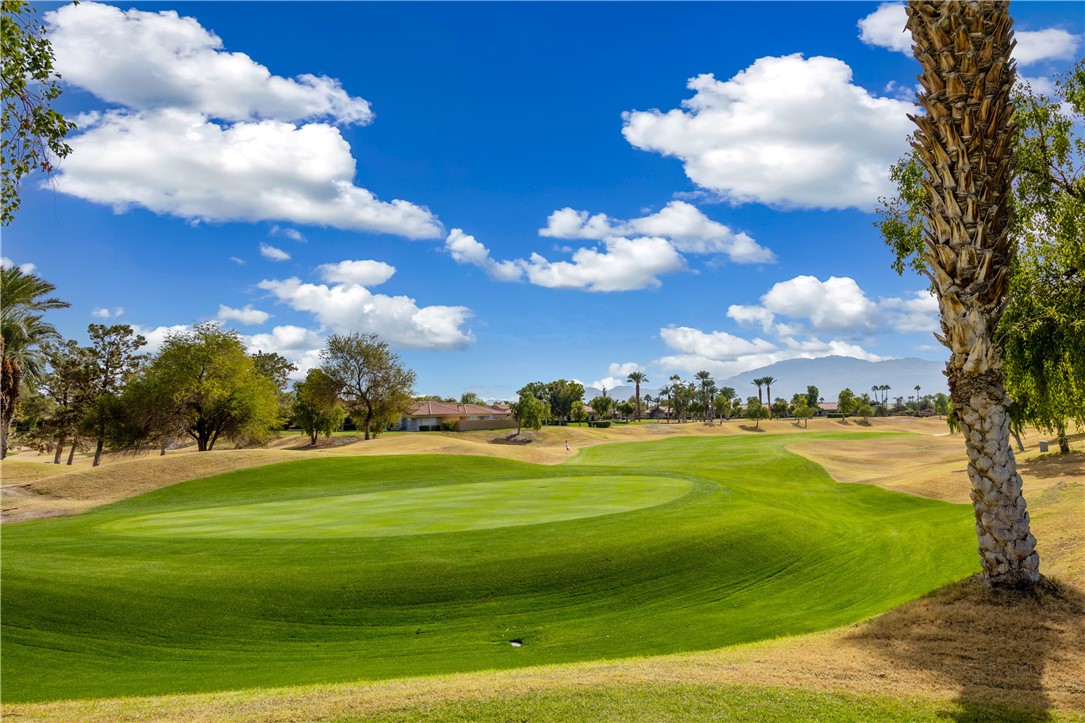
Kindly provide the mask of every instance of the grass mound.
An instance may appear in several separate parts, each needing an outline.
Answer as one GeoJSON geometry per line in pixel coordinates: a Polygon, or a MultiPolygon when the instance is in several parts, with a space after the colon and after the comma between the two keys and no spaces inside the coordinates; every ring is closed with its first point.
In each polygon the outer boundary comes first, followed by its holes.
{"type": "Polygon", "coordinates": [[[786,450],[795,436],[681,437],[584,449],[566,465],[544,466],[493,458],[424,456],[309,459],[193,480],[67,518],[24,523],[3,529],[3,690],[5,702],[214,690],[492,669],[698,650],[829,628],[881,612],[975,570],[970,514],[958,506],[834,481],[820,467],[786,450]],[[456,502],[462,494],[523,492],[535,486],[541,491],[523,506],[532,523],[478,527],[511,498],[482,511],[456,502]],[[313,536],[314,520],[301,524],[282,511],[309,509],[319,521],[349,526],[350,511],[336,512],[345,502],[375,511],[348,536],[313,536]],[[359,535],[366,525],[395,524],[401,514],[415,517],[410,535],[359,535]],[[217,536],[194,534],[203,519],[218,530],[217,536]]]}

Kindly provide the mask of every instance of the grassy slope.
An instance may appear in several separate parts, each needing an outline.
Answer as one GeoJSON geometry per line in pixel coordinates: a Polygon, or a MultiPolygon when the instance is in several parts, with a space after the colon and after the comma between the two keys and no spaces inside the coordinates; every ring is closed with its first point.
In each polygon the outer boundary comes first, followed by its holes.
{"type": "Polygon", "coordinates": [[[258,468],[176,485],[73,518],[4,527],[4,627],[3,684],[5,701],[200,690],[482,669],[694,650],[832,627],[880,612],[974,569],[970,523],[957,506],[833,482],[820,467],[784,450],[788,436],[752,435],[732,438],[684,437],[652,443],[606,445],[585,450],[568,466],[546,467],[483,457],[335,458],[258,468]],[[108,525],[127,516],[368,492],[483,481],[548,478],[569,475],[662,475],[690,481],[692,493],[658,507],[548,524],[412,537],[267,540],[133,537],[108,533],[108,525]],[[524,638],[522,649],[507,645],[512,637],[524,638]]]}

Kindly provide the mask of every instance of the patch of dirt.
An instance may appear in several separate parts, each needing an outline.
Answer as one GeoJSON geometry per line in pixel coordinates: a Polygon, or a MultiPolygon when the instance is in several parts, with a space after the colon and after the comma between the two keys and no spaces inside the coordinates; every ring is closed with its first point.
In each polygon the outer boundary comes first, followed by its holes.
{"type": "Polygon", "coordinates": [[[523,445],[535,442],[538,437],[537,433],[529,429],[518,434],[516,433],[498,436],[491,439],[489,443],[496,444],[523,445]]]}

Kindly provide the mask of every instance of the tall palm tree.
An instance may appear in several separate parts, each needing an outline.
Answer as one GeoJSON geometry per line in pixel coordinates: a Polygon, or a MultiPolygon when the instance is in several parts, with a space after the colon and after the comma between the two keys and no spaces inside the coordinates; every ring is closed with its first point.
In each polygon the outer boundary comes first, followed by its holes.
{"type": "Polygon", "coordinates": [[[669,379],[671,385],[669,389],[671,401],[671,416],[677,415],[679,407],[679,402],[681,391],[681,377],[675,373],[669,379]]]}
{"type": "Polygon", "coordinates": [[[649,381],[645,373],[639,371],[635,371],[628,374],[627,381],[635,383],[636,409],[636,418],[639,420],[641,416],[641,402],[640,387],[641,383],[649,381]]]}
{"type": "Polygon", "coordinates": [[[704,370],[696,372],[695,377],[700,383],[701,393],[701,398],[703,409],[703,419],[707,419],[710,407],[710,401],[708,397],[708,391],[710,383],[712,383],[712,376],[710,372],[704,370]]]}
{"type": "Polygon", "coordinates": [[[46,361],[41,345],[50,341],[59,340],[60,336],[53,325],[42,320],[44,312],[54,309],[67,308],[70,304],[50,295],[55,291],[55,286],[34,275],[13,267],[0,267],[0,292],[3,304],[0,308],[0,353],[2,368],[0,375],[0,459],[6,457],[9,431],[23,380],[38,382],[43,375],[46,361]]]}
{"type": "Polygon", "coordinates": [[[774,377],[768,376],[762,378],[767,390],[766,395],[770,421],[772,418],[772,406],[771,384],[777,381],[774,377]]]}
{"type": "Polygon", "coordinates": [[[913,51],[922,66],[922,90],[917,97],[926,114],[913,118],[918,128],[915,145],[924,165],[926,265],[938,298],[943,335],[937,337],[951,352],[945,372],[968,453],[968,466],[984,582],[993,587],[1029,587],[1040,581],[1039,560],[1011,444],[1000,353],[994,333],[1003,313],[1014,246],[1009,235],[1013,134],[1011,93],[1016,72],[1010,52],[1015,44],[1007,1],[967,3],[942,0],[910,0],[907,25],[914,39],[913,51]]]}
{"type": "Polygon", "coordinates": [[[919,393],[921,388],[918,384],[914,387],[916,393],[915,397],[917,408],[918,410],[919,405],[920,397],[919,393]]]}
{"type": "Polygon", "coordinates": [[[763,405],[762,396],[762,388],[765,382],[765,378],[757,378],[753,379],[751,383],[757,386],[758,390],[758,399],[763,405]]]}

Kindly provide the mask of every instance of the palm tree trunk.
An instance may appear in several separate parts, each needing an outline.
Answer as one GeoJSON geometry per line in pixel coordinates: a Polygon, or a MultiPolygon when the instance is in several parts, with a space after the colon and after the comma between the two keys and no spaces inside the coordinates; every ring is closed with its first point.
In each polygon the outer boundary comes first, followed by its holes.
{"type": "MultiPolygon", "coordinates": [[[[2,360],[2,368],[0,368],[0,459],[6,458],[7,453],[10,427],[19,394],[19,389],[22,377],[22,371],[17,363],[5,356],[2,360]]],[[[0,355],[5,347],[0,339],[0,355]]]]}
{"type": "Polygon", "coordinates": [[[1005,0],[969,4],[947,0],[910,0],[907,9],[915,56],[922,66],[920,102],[926,113],[913,119],[919,128],[915,143],[925,169],[923,184],[927,194],[926,265],[938,297],[943,335],[937,337],[952,352],[945,372],[965,440],[984,583],[999,588],[1029,587],[1040,581],[1039,560],[1010,440],[1000,349],[993,336],[1002,314],[1013,247],[1010,236],[1011,149],[1014,130],[1010,94],[1014,80],[1012,23],[1005,0]]]}

